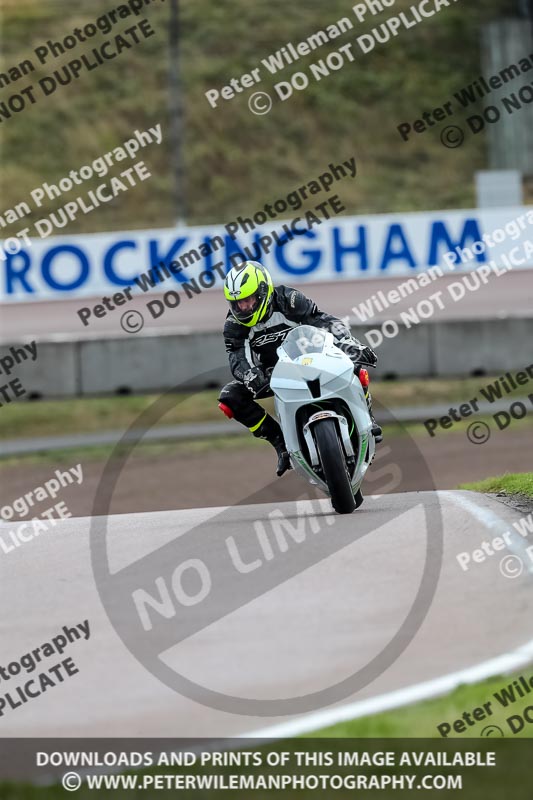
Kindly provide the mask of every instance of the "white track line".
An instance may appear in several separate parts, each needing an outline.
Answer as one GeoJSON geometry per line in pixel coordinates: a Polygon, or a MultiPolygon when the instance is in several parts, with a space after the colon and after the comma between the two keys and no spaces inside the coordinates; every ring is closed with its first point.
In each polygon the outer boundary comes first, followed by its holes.
{"type": "Polygon", "coordinates": [[[441,491],[436,492],[440,497],[444,497],[467,512],[474,517],[486,527],[497,534],[503,534],[510,526],[491,509],[482,506],[477,503],[471,498],[456,491],[441,491]]]}
{"type": "Polygon", "coordinates": [[[506,542],[507,549],[519,557],[522,562],[526,565],[526,572],[533,577],[533,564],[527,550],[528,550],[525,539],[514,529],[511,523],[506,522],[491,509],[482,507],[464,493],[452,491],[438,491],[438,495],[446,498],[468,512],[495,534],[502,536],[507,533],[506,542]]]}
{"type": "MultiPolygon", "coordinates": [[[[516,650],[453,673],[379,696],[345,705],[322,710],[281,724],[243,734],[240,738],[282,739],[305,734],[340,723],[386,711],[446,694],[464,684],[472,684],[500,674],[512,672],[533,661],[533,639],[516,650]]],[[[497,515],[492,509],[484,508],[463,494],[451,491],[437,491],[438,495],[447,499],[464,509],[495,534],[501,534],[512,529],[510,525],[497,515]]],[[[525,547],[516,533],[516,545],[509,548],[522,555],[525,547]]]]}
{"type": "Polygon", "coordinates": [[[463,684],[472,684],[500,674],[512,672],[533,661],[533,639],[513,652],[499,656],[469,668],[376,697],[346,705],[322,710],[306,716],[270,727],[240,735],[239,738],[282,739],[302,735],[343,722],[393,709],[424,700],[447,694],[463,684]]]}
{"type": "MultiPolygon", "coordinates": [[[[343,722],[393,709],[446,694],[461,685],[475,683],[495,675],[509,673],[533,661],[533,639],[527,644],[508,654],[503,655],[469,668],[429,681],[366,700],[343,706],[324,710],[282,724],[237,735],[234,739],[243,739],[280,740],[305,734],[343,722]]],[[[224,741],[209,745],[193,745],[186,748],[195,752],[214,747],[218,750],[232,749],[232,738],[228,738],[224,741]]],[[[51,785],[57,783],[57,775],[41,775],[38,785],[51,785]]],[[[117,774],[123,770],[119,767],[108,769],[109,774],[117,774]]],[[[90,770],[81,768],[77,771],[84,779],[90,770]]]]}

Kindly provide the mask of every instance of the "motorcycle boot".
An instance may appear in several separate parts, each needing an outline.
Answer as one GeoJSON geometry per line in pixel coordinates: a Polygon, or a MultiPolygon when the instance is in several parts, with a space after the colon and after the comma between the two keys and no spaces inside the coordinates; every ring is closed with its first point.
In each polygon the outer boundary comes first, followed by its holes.
{"type": "Polygon", "coordinates": [[[281,477],[286,471],[292,468],[289,455],[286,448],[282,431],[279,423],[268,414],[266,414],[259,424],[250,429],[254,436],[269,441],[276,451],[278,459],[276,474],[281,477]]]}

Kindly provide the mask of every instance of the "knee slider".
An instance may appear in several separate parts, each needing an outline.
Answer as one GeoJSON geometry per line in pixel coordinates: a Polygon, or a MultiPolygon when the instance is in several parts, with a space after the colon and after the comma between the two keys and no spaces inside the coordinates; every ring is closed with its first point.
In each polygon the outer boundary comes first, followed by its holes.
{"type": "Polygon", "coordinates": [[[223,387],[218,397],[218,407],[227,418],[232,419],[235,415],[235,410],[239,410],[239,402],[240,398],[238,384],[231,382],[223,387]]]}
{"type": "Polygon", "coordinates": [[[219,401],[218,406],[219,408],[224,414],[227,418],[231,419],[235,416],[231,408],[224,403],[219,401]]]}

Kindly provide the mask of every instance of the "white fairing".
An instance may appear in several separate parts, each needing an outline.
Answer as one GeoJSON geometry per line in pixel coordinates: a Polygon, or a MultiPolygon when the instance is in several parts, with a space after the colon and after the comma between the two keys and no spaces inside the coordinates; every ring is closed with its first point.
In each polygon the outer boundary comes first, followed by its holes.
{"type": "Polygon", "coordinates": [[[313,418],[301,429],[310,453],[309,458],[305,457],[299,440],[296,418],[297,410],[308,405],[316,420],[326,416],[334,417],[346,457],[355,456],[355,469],[350,483],[355,495],[375,454],[375,440],[371,433],[372,424],[361,384],[354,372],[352,360],[335,345],[333,333],[310,326],[301,326],[290,333],[277,351],[279,359],[272,373],[270,385],[274,393],[276,411],[293,465],[307,480],[317,484],[325,493],[329,494],[327,485],[313,469],[319,464],[312,432],[313,418]],[[332,398],[339,398],[348,406],[355,424],[354,430],[351,421],[330,410],[321,409],[319,403],[332,398]],[[313,397],[307,382],[317,380],[315,391],[319,390],[319,396],[313,397]]]}

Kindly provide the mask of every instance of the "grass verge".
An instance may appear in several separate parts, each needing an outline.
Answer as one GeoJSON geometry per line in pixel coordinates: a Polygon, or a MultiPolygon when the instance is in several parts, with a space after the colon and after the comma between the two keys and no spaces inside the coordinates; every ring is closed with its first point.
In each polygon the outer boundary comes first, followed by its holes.
{"type": "MultiPolygon", "coordinates": [[[[183,149],[187,219],[192,225],[231,220],[238,214],[247,215],[320,174],[328,162],[355,155],[362,166],[355,181],[342,183],[342,199],[348,214],[469,207],[475,202],[473,174],[487,165],[484,136],[469,137],[464,147],[451,151],[441,145],[438,129],[402,143],[396,125],[440,104],[480,74],[480,27],[509,13],[509,0],[492,0],[449,7],[385,47],[377,46],[373,51],[282,103],[276,101],[274,112],[258,121],[249,112],[247,91],[213,110],[203,93],[249,71],[286,42],[299,42],[344,16],[350,16],[358,35],[372,30],[376,22],[372,14],[359,23],[344,1],[288,4],[280,0],[264,4],[239,0],[224,8],[208,0],[188,0],[180,5],[183,101],[186,124],[183,149]]],[[[2,124],[4,168],[0,180],[4,209],[15,207],[42,181],[57,183],[62,176],[119,145],[135,131],[161,123],[165,134],[161,146],[149,148],[145,156],[153,178],[144,185],[74,221],[68,233],[173,225],[175,217],[168,107],[168,3],[156,3],[144,10],[156,34],[111,62],[90,71],[2,124]]],[[[2,3],[2,71],[19,63],[48,39],[60,39],[106,12],[114,5],[104,0],[16,0],[2,3]]],[[[35,63],[32,84],[68,62],[67,52],[59,62],[35,63]]],[[[87,52],[132,23],[129,18],[109,34],[100,34],[79,52],[87,52]]],[[[317,49],[312,61],[353,40],[355,31],[348,31],[332,47],[317,49]]],[[[271,94],[278,78],[261,69],[262,88],[271,94]]],[[[394,12],[407,12],[413,0],[396,0],[394,12]]],[[[46,216],[57,207],[46,199],[38,215],[46,216]]],[[[294,68],[286,67],[278,76],[287,81],[294,68]]],[[[84,185],[93,190],[101,180],[96,177],[84,185]]]]}
{"type": "MultiPolygon", "coordinates": [[[[126,429],[156,400],[156,395],[133,395],[131,396],[87,397],[70,399],[15,403],[7,405],[0,416],[0,439],[4,439],[89,433],[105,430],[126,429]]],[[[494,379],[488,378],[438,379],[372,383],[372,390],[378,412],[380,405],[389,408],[447,403],[451,405],[464,402],[478,393],[480,388],[494,379]]],[[[176,405],[157,423],[161,425],[220,421],[224,419],[218,408],[218,389],[188,394],[176,394],[176,405]]],[[[272,399],[264,402],[265,408],[271,410],[273,406],[272,399]]]]}
{"type": "MultiPolygon", "coordinates": [[[[135,449],[135,457],[157,455],[186,454],[212,451],[218,449],[230,449],[256,446],[261,443],[250,435],[235,435],[235,425],[228,424],[228,436],[212,436],[203,438],[140,443],[135,449]]],[[[2,457],[0,444],[0,470],[19,465],[49,464],[56,465],[70,463],[74,460],[94,461],[105,460],[110,457],[115,445],[81,446],[56,450],[43,450],[28,454],[2,457]]],[[[387,440],[403,436],[411,436],[419,439],[421,444],[429,437],[423,423],[385,424],[384,432],[387,440]]],[[[440,430],[437,436],[456,441],[456,445],[459,449],[468,443],[466,438],[469,422],[465,420],[455,424],[453,430],[440,430]]],[[[533,415],[523,420],[513,421],[507,431],[520,428],[525,434],[526,428],[530,436],[533,425],[533,415]]],[[[468,489],[481,484],[465,484],[458,487],[468,489]]],[[[491,422],[491,417],[478,417],[479,421],[491,422]]],[[[507,435],[505,431],[499,433],[503,437],[507,435]]],[[[483,488],[478,491],[493,491],[483,488]]],[[[503,447],[506,439],[501,439],[503,447]]]]}
{"type": "MultiPolygon", "coordinates": [[[[218,450],[251,448],[265,444],[251,436],[242,436],[229,435],[209,438],[139,443],[135,448],[132,457],[138,458],[147,457],[162,457],[174,455],[190,455],[198,453],[212,452],[218,450]]],[[[30,466],[51,464],[58,467],[64,464],[71,464],[76,461],[91,462],[99,461],[104,462],[110,458],[115,449],[115,445],[95,445],[86,447],[67,448],[58,450],[47,450],[40,452],[6,457],[0,460],[0,470],[22,465],[30,466]]],[[[123,452],[121,447],[114,452],[117,457],[123,452]]]]}
{"type": "Polygon", "coordinates": [[[533,473],[519,473],[515,474],[508,474],[496,477],[490,477],[481,481],[459,485],[459,488],[484,493],[504,493],[510,495],[524,495],[528,497],[533,497],[533,473]]]}
{"type": "MultiPolygon", "coordinates": [[[[504,708],[497,698],[505,699],[504,691],[522,676],[527,683],[533,684],[533,673],[530,668],[514,675],[504,677],[500,676],[472,685],[462,685],[446,696],[420,702],[410,706],[342,723],[310,734],[310,738],[424,738],[441,737],[437,726],[447,723],[453,726],[454,721],[461,718],[464,712],[472,713],[475,708],[483,708],[485,703],[490,703],[489,712],[485,714],[485,718],[470,725],[465,721],[463,732],[454,732],[452,728],[448,734],[449,738],[479,738],[487,726],[499,726],[506,737],[514,737],[533,738],[533,724],[526,723],[515,735],[506,720],[512,716],[521,716],[521,712],[531,703],[531,693],[522,698],[515,691],[516,701],[504,708]]],[[[522,723],[515,719],[512,724],[518,729],[522,723]]]]}
{"type": "MultiPolygon", "coordinates": [[[[345,723],[312,733],[299,739],[287,740],[267,746],[266,750],[302,751],[306,749],[301,739],[317,740],[314,745],[309,744],[309,752],[336,752],[337,745],[343,752],[350,749],[346,739],[398,739],[398,744],[387,744],[386,750],[392,752],[409,752],[411,746],[403,740],[415,739],[412,750],[420,749],[420,739],[436,739],[435,745],[427,748],[430,753],[443,749],[444,745],[437,726],[449,725],[448,739],[468,739],[481,737],[531,738],[533,726],[523,716],[529,695],[519,699],[513,682],[533,683],[531,668],[511,676],[496,677],[471,686],[464,685],[444,697],[426,701],[407,707],[345,723]],[[474,709],[480,709],[486,718],[473,720],[474,709]],[[507,700],[507,708],[498,699],[510,698],[513,690],[518,700],[507,700]],[[341,739],[339,743],[324,746],[323,739],[341,739]],[[452,725],[462,720],[464,729],[454,732],[452,725]]],[[[529,764],[521,764],[520,773],[498,763],[499,769],[477,776],[475,781],[469,780],[468,798],[502,797],[501,786],[514,787],[512,782],[528,781],[529,764]],[[496,792],[488,791],[495,781],[499,783],[496,792]]],[[[46,787],[32,786],[28,784],[0,783],[0,796],[9,800],[37,800],[67,796],[58,785],[46,787]]],[[[158,767],[136,771],[123,771],[127,775],[148,776],[154,774],[181,775],[185,768],[158,767]]],[[[218,791],[193,790],[185,793],[187,797],[211,798],[219,795],[218,791]]],[[[139,792],[118,787],[112,791],[113,797],[126,798],[139,792]]],[[[217,773],[239,774],[242,768],[216,768],[217,773]]],[[[213,771],[210,767],[195,767],[192,771],[199,774],[208,774],[213,771]]],[[[85,786],[81,786],[77,797],[90,797],[92,792],[85,786]]],[[[273,769],[263,766],[258,773],[269,774],[273,769]]],[[[290,797],[302,796],[301,791],[285,793],[290,797]]],[[[399,789],[398,797],[414,796],[399,789]]],[[[111,796],[111,790],[104,790],[98,796],[111,796]]],[[[526,797],[525,793],[512,791],[513,796],[526,797]]],[[[245,749],[236,740],[234,749],[245,749]]],[[[316,768],[299,770],[300,775],[309,770],[316,772],[316,768]]],[[[497,750],[497,743],[493,742],[488,749],[497,750]]],[[[367,747],[368,752],[376,752],[370,743],[367,747]]],[[[262,792],[255,792],[254,796],[268,796],[262,792]]],[[[450,754],[455,746],[450,745],[447,750],[450,754]]],[[[499,755],[510,750],[499,750],[499,755]]],[[[367,772],[366,768],[361,768],[359,772],[367,772]]],[[[369,796],[376,797],[373,790],[369,796]]],[[[377,768],[371,768],[374,775],[377,768]]]]}

